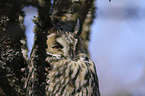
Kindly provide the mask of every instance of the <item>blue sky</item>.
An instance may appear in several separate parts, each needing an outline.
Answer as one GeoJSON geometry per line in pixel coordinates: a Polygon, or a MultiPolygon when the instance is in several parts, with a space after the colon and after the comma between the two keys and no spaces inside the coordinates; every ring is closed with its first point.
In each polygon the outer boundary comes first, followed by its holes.
{"type": "Polygon", "coordinates": [[[33,32],[34,24],[32,20],[34,19],[34,16],[37,16],[37,8],[31,7],[33,6],[29,6],[27,7],[26,7],[22,10],[25,12],[24,25],[26,28],[25,34],[27,38],[27,46],[29,51],[28,54],[29,57],[32,49],[32,48],[34,41],[33,43],[34,39],[34,35],[35,35],[33,32]]]}
{"type": "Polygon", "coordinates": [[[96,14],[97,18],[95,19],[91,29],[92,33],[91,34],[91,40],[89,44],[89,48],[91,57],[92,59],[96,64],[100,82],[100,88],[103,95],[104,96],[115,96],[119,94],[123,96],[126,96],[127,94],[131,94],[135,96],[145,96],[145,82],[141,80],[145,79],[145,26],[145,1],[143,0],[113,0],[109,4],[108,0],[97,0],[96,5],[99,8],[96,10],[96,14]]]}

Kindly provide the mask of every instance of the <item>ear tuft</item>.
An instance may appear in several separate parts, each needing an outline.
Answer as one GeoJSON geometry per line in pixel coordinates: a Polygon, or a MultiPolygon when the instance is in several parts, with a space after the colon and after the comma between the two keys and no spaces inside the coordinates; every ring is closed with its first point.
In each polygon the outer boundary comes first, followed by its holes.
{"type": "Polygon", "coordinates": [[[80,21],[78,17],[77,21],[77,25],[76,23],[74,34],[78,35],[79,37],[82,31],[82,26],[80,21]]]}

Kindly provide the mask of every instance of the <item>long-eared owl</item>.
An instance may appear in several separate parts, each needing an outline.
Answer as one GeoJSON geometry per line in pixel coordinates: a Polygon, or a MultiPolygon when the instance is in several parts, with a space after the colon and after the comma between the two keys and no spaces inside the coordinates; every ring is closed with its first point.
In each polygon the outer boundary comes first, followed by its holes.
{"type": "Polygon", "coordinates": [[[47,82],[46,89],[46,95],[49,96],[100,96],[99,88],[98,79],[96,71],[95,65],[90,59],[84,52],[82,47],[82,43],[79,34],[80,36],[80,31],[70,32],[55,31],[53,32],[49,32],[51,33],[47,36],[47,40],[46,42],[47,46],[46,50],[47,54],[46,63],[47,61],[50,65],[50,69],[49,67],[47,68],[46,66],[46,72],[48,72],[48,74],[46,74],[46,84],[47,82]]]}

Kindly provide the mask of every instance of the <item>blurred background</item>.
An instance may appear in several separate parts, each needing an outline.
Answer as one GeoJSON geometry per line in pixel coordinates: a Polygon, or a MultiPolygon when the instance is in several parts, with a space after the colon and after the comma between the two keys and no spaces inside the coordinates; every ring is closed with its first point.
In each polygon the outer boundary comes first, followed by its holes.
{"type": "Polygon", "coordinates": [[[91,40],[89,44],[89,49],[92,60],[94,61],[97,67],[97,72],[99,77],[100,87],[100,91],[101,89],[102,96],[145,96],[145,0],[113,0],[110,2],[107,0],[97,0],[96,5],[98,9],[96,11],[96,17],[92,26],[91,31],[91,40]]]}
{"type": "MultiPolygon", "coordinates": [[[[90,55],[92,60],[95,62],[100,84],[100,89],[102,96],[145,96],[145,0],[111,0],[111,2],[108,1],[110,0],[97,0],[96,3],[97,9],[95,14],[96,16],[92,25],[90,38],[89,49],[90,55]]],[[[32,32],[33,30],[34,25],[32,22],[33,16],[37,16],[37,9],[33,7],[26,7],[22,10],[24,10],[26,15],[25,18],[24,24],[27,28],[26,29],[26,33],[28,44],[28,49],[31,50],[33,44],[34,33],[32,32]]],[[[31,51],[28,53],[30,54],[31,51]]]]}

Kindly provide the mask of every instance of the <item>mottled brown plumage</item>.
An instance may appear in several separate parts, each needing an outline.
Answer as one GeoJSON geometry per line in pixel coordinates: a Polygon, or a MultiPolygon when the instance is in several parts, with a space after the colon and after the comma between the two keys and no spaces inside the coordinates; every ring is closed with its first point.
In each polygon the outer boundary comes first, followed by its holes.
{"type": "Polygon", "coordinates": [[[47,61],[50,66],[51,67],[46,68],[46,95],[49,96],[100,96],[98,80],[94,63],[90,60],[84,52],[82,48],[81,40],[79,36],[78,35],[78,31],[74,31],[76,32],[50,32],[52,33],[47,36],[47,43],[46,41],[47,46],[46,50],[47,54],[46,63],[47,61]]]}

